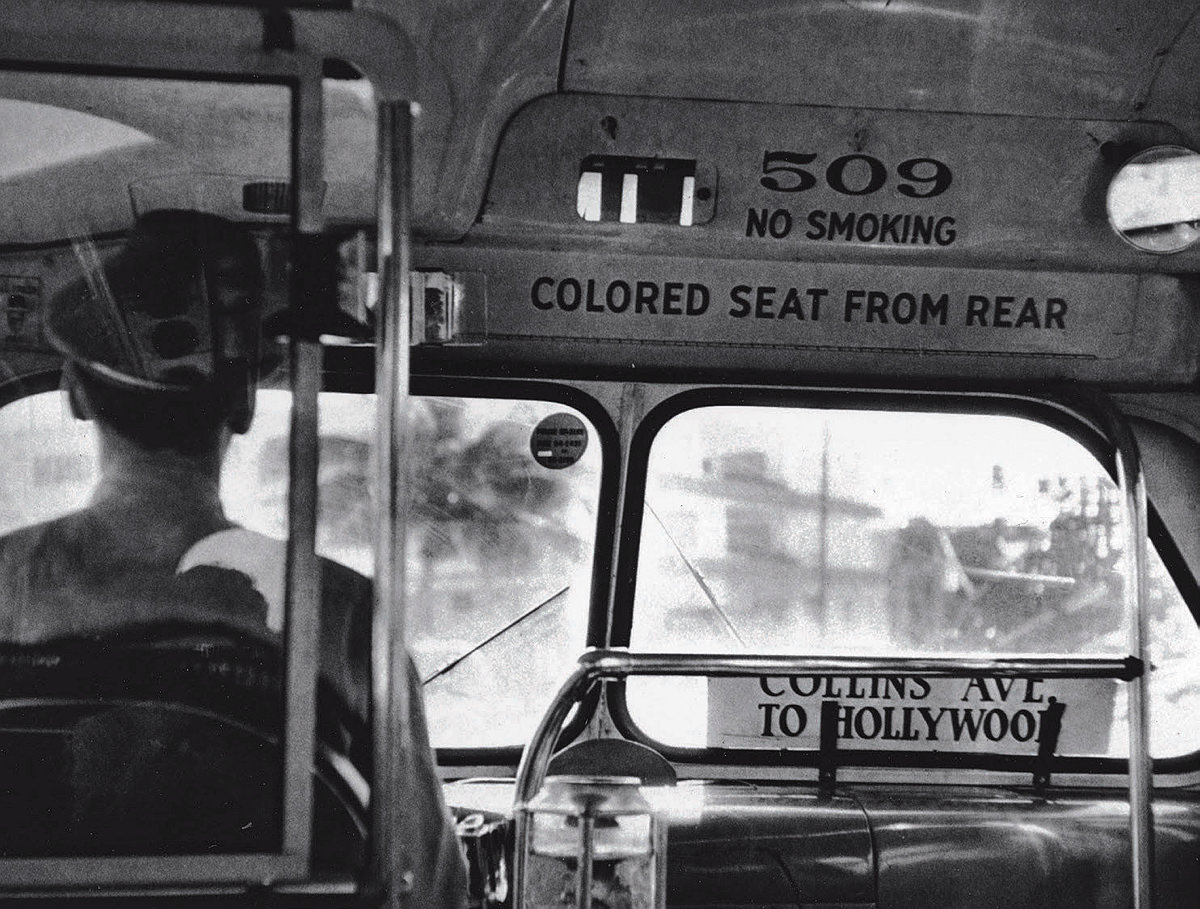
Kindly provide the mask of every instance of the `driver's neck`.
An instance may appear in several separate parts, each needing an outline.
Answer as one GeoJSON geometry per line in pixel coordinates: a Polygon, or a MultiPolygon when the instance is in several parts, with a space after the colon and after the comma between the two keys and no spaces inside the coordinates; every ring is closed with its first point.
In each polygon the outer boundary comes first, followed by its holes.
{"type": "Polygon", "coordinates": [[[140,539],[156,539],[172,549],[229,526],[219,496],[219,478],[222,447],[218,441],[211,450],[192,456],[169,450],[148,451],[113,431],[101,431],[100,436],[100,479],[91,499],[89,510],[94,516],[108,515],[135,528],[140,539]]]}

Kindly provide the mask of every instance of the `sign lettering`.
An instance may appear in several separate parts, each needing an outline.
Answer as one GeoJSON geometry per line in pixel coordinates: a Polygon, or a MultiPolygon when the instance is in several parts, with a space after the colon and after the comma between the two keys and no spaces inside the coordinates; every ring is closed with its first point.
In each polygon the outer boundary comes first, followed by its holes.
{"type": "Polygon", "coordinates": [[[710,300],[709,290],[705,285],[696,283],[615,280],[607,282],[569,277],[558,279],[543,275],[533,282],[530,297],[533,307],[545,311],[559,309],[565,312],[618,313],[632,312],[636,314],[697,316],[706,313],[710,300]]]}
{"type": "Polygon", "coordinates": [[[747,213],[745,237],[770,237],[774,239],[784,239],[801,230],[805,239],[817,241],[837,240],[898,245],[951,246],[958,237],[955,218],[947,215],[925,215],[909,213],[863,212],[844,212],[819,209],[794,214],[790,209],[750,208],[747,213]]]}
{"type": "MultiPolygon", "coordinates": [[[[846,323],[893,325],[956,325],[966,328],[1041,329],[1066,331],[1070,306],[1066,298],[970,293],[951,294],[923,291],[888,291],[853,287],[842,292],[837,309],[821,305],[831,297],[831,288],[737,284],[724,294],[731,304],[725,313],[729,318],[804,321],[839,320],[846,323]]],[[[529,299],[537,310],[621,315],[672,316],[703,316],[709,312],[714,293],[707,285],[695,282],[630,280],[600,281],[588,278],[539,276],[532,284],[529,299]]]]}
{"type": "Polygon", "coordinates": [[[917,749],[1022,754],[1034,754],[1044,715],[1051,703],[1060,702],[1066,706],[1058,753],[1094,754],[1106,752],[1115,686],[1113,682],[1090,680],[1000,679],[977,676],[959,680],[900,675],[883,677],[827,676],[764,677],[745,679],[709,679],[708,744],[715,747],[816,749],[819,745],[821,702],[835,700],[838,747],[882,750],[917,749]]]}
{"type": "Polygon", "coordinates": [[[35,347],[41,344],[41,304],[42,288],[40,278],[33,276],[0,275],[0,337],[6,345],[14,347],[35,347]]]}
{"type": "Polygon", "coordinates": [[[478,292],[463,311],[480,339],[570,342],[720,348],[723,352],[760,347],[776,349],[1043,356],[1097,359],[1120,358],[1131,348],[1139,299],[1154,289],[1133,275],[810,262],[674,257],[655,260],[632,254],[576,252],[559,258],[540,251],[464,252],[462,260],[436,263],[440,268],[467,269],[486,275],[486,299],[478,292]]]}
{"type": "MultiPolygon", "coordinates": [[[[888,183],[888,168],[882,160],[867,154],[853,153],[834,158],[824,170],[825,184],[834,191],[844,195],[869,195],[880,191],[888,183]]],[[[818,154],[787,151],[766,151],[763,156],[760,183],[764,188],[783,193],[798,193],[817,187],[818,179],[807,167],[817,162],[818,154]]],[[[954,179],[951,170],[944,162],[928,157],[917,157],[903,160],[895,170],[904,181],[895,187],[898,193],[910,198],[930,198],[943,194],[951,185],[954,179]]]]}
{"type": "MultiPolygon", "coordinates": [[[[845,210],[816,207],[806,210],[786,208],[749,207],[744,236],[781,240],[791,237],[813,241],[840,241],[853,243],[948,247],[956,242],[959,232],[955,217],[945,213],[845,210]]],[[[765,151],[762,159],[760,185],[773,192],[791,195],[825,188],[844,196],[859,197],[876,196],[892,183],[889,166],[877,157],[857,152],[836,157],[823,170],[822,179],[816,174],[821,170],[818,154],[792,151],[765,151]]],[[[911,200],[931,199],[943,195],[954,182],[950,166],[933,157],[914,157],[902,161],[894,168],[897,177],[892,194],[911,200]]]]}

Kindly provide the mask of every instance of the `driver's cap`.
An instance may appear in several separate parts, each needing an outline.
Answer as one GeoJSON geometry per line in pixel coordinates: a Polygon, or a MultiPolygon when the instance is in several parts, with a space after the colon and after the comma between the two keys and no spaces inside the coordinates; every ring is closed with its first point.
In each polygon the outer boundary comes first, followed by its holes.
{"type": "Polygon", "coordinates": [[[124,247],[104,262],[91,242],[76,243],[84,275],[52,298],[46,320],[47,338],[63,355],[94,378],[131,391],[169,394],[218,402],[236,432],[249,427],[259,367],[263,278],[257,245],[244,227],[221,217],[196,211],[161,209],[142,215],[124,247]]]}

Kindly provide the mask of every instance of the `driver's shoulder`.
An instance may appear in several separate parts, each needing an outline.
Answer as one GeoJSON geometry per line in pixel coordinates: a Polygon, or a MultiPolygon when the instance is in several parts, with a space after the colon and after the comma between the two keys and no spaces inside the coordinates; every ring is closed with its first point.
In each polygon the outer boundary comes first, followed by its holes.
{"type": "Polygon", "coordinates": [[[78,512],[15,529],[0,536],[0,584],[15,577],[26,575],[39,566],[44,569],[52,564],[57,566],[65,562],[78,560],[80,553],[86,549],[89,534],[84,520],[78,512]]]}
{"type": "Polygon", "coordinates": [[[147,539],[128,515],[115,515],[112,511],[88,506],[48,520],[16,529],[0,536],[0,572],[10,575],[23,569],[43,577],[77,575],[81,578],[104,580],[123,573],[173,570],[175,562],[174,551],[179,544],[163,539],[147,539]]]}
{"type": "MultiPolygon", "coordinates": [[[[124,599],[114,596],[114,581],[119,575],[120,561],[103,536],[91,532],[86,514],[75,512],[60,517],[16,529],[0,536],[0,637],[7,641],[34,642],[76,632],[85,616],[94,624],[102,617],[119,616],[124,599]]],[[[146,581],[142,586],[151,589],[155,584],[146,581]]]]}
{"type": "Polygon", "coordinates": [[[0,554],[13,554],[28,550],[34,547],[50,533],[70,524],[70,516],[65,516],[15,528],[0,535],[0,554]]]}
{"type": "Polygon", "coordinates": [[[326,601],[357,602],[365,601],[369,603],[372,596],[372,581],[354,569],[338,561],[325,557],[320,557],[323,596],[326,601]]]}
{"type": "Polygon", "coordinates": [[[16,639],[24,623],[31,592],[35,585],[34,572],[40,560],[37,555],[44,542],[50,521],[13,530],[0,536],[0,638],[7,641],[16,639]]]}
{"type": "Polygon", "coordinates": [[[370,646],[369,642],[373,608],[373,584],[370,579],[342,563],[321,557],[321,596],[323,633],[327,639],[340,641],[340,646],[352,657],[365,658],[370,646]]]}

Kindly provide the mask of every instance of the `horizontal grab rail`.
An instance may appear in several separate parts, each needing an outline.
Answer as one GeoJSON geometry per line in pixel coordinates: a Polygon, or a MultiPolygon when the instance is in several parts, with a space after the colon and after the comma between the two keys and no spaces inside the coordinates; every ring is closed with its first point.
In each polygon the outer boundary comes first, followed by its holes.
{"type": "Polygon", "coordinates": [[[1049,678],[1108,678],[1129,681],[1139,676],[1143,670],[1142,662],[1132,657],[931,657],[697,654],[656,653],[636,653],[618,649],[590,649],[579,657],[578,665],[591,680],[623,678],[632,675],[700,675],[725,677],[767,674],[855,674],[869,677],[900,673],[937,677],[964,677],[981,674],[997,677],[1022,677],[1030,675],[1049,678]]]}
{"type": "Polygon", "coordinates": [[[596,649],[585,650],[573,671],[555,697],[522,755],[516,778],[516,803],[523,804],[534,796],[544,780],[558,735],[571,709],[597,681],[623,679],[633,675],[740,677],[760,675],[855,675],[869,677],[899,674],[957,678],[973,676],[1111,679],[1130,681],[1143,675],[1144,663],[1133,657],[929,657],[689,654],[667,653],[636,653],[621,649],[596,649]]]}

